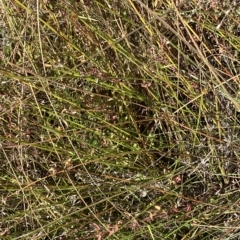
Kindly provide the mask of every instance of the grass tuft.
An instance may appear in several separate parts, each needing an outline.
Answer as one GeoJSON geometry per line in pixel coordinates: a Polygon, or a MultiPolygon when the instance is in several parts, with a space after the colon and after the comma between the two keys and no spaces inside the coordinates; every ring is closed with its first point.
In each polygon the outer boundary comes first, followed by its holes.
{"type": "Polygon", "coordinates": [[[161,1],[129,0],[119,1],[101,0],[61,1],[1,0],[0,5],[0,74],[0,146],[0,176],[1,208],[0,239],[167,239],[239,239],[239,194],[240,114],[239,86],[240,82],[240,63],[239,59],[240,45],[239,24],[240,4],[236,1],[161,1]]]}

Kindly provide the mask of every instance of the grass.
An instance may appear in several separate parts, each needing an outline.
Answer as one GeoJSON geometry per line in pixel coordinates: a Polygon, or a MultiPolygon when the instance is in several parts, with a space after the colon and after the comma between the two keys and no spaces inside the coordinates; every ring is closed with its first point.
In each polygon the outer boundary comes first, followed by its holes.
{"type": "Polygon", "coordinates": [[[60,1],[2,0],[1,4],[0,35],[1,40],[0,77],[0,127],[1,151],[0,170],[1,214],[0,233],[1,239],[162,239],[239,239],[240,232],[239,227],[239,155],[240,151],[239,132],[239,113],[240,109],[239,90],[240,54],[239,21],[240,7],[237,1],[216,1],[207,3],[199,1],[146,1],[135,0],[113,1],[108,0],[80,1],[60,1]]]}

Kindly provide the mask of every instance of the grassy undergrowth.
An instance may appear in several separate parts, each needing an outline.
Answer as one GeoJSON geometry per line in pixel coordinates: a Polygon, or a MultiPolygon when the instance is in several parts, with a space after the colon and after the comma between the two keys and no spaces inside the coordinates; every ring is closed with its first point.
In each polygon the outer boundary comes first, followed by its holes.
{"type": "Polygon", "coordinates": [[[0,56],[0,157],[0,189],[1,193],[0,214],[0,239],[156,239],[172,240],[201,239],[240,239],[240,204],[239,179],[240,127],[240,5],[238,1],[226,1],[122,0],[65,1],[1,0],[0,36],[1,40],[0,56]]]}

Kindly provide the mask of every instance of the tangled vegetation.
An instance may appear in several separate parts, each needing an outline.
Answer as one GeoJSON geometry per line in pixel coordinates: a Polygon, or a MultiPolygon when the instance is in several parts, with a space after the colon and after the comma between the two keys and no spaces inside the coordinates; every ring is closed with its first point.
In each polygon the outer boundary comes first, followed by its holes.
{"type": "Polygon", "coordinates": [[[57,0],[1,0],[0,5],[0,73],[0,189],[1,193],[0,212],[0,239],[7,239],[75,240],[98,239],[127,239],[185,240],[240,239],[240,206],[239,158],[240,152],[240,5],[239,1],[165,0],[121,0],[57,0]]]}

